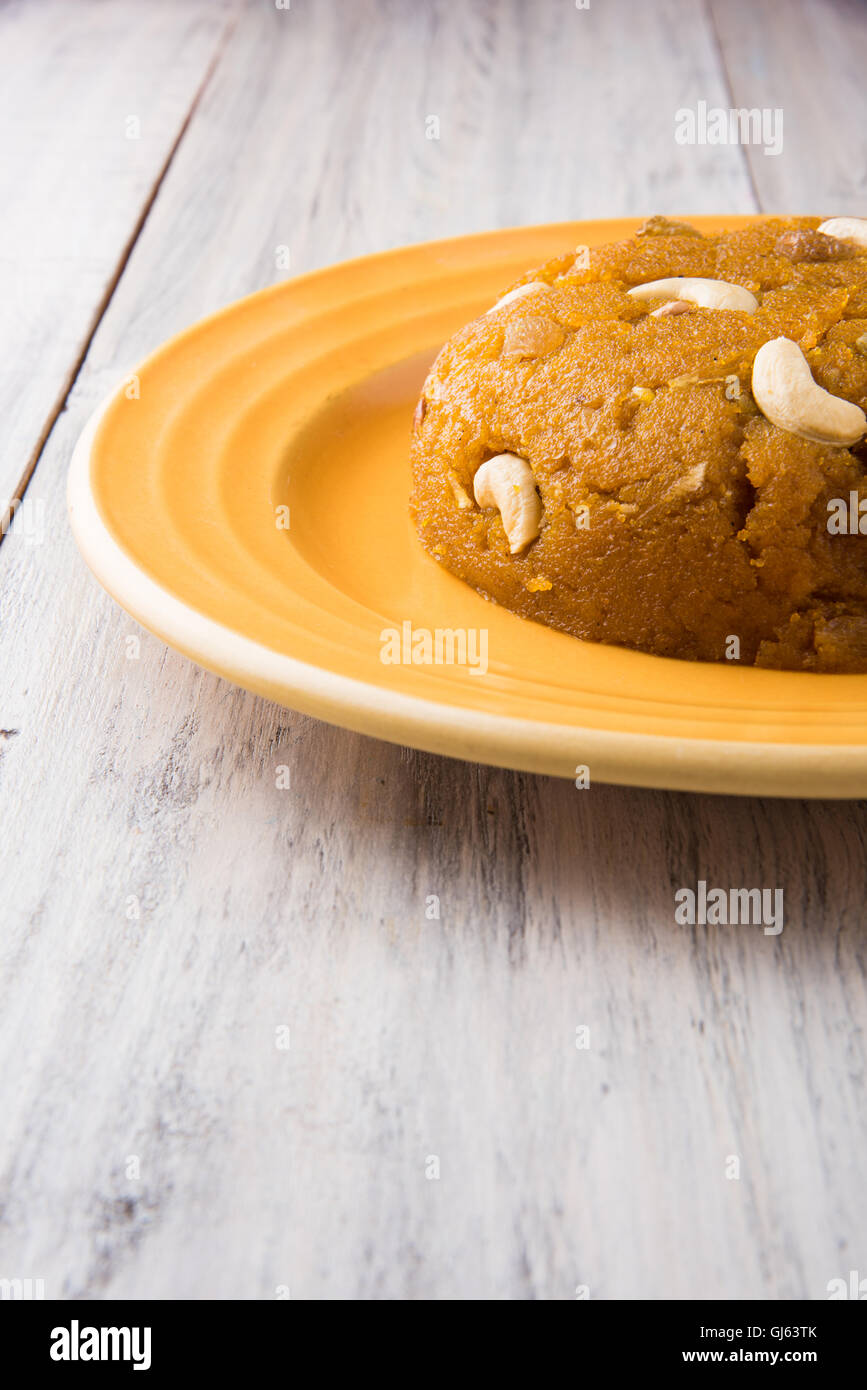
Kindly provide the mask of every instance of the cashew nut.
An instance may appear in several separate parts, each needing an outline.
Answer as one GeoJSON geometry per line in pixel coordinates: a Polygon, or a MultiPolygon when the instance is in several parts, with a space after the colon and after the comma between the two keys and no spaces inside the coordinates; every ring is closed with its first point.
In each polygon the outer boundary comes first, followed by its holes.
{"type": "Polygon", "coordinates": [[[867,247],[867,219],[862,219],[846,217],[828,219],[819,226],[818,231],[842,241],[849,241],[863,247],[867,247]]]}
{"type": "Polygon", "coordinates": [[[785,337],[778,337],[764,344],[757,353],[752,370],[752,393],[763,414],[774,424],[787,431],[814,442],[843,446],[854,444],[867,430],[867,417],[860,407],[823,389],[815,382],[806,358],[796,343],[785,337]]]}
{"type": "Polygon", "coordinates": [[[672,277],[654,281],[634,287],[628,291],[629,296],[642,301],[649,301],[654,299],[687,301],[704,308],[734,310],[752,314],[758,309],[758,302],[750,292],[742,287],[725,281],[698,277],[672,277]]]}
{"type": "Polygon", "coordinates": [[[500,512],[512,554],[517,553],[538,536],[542,505],[535,488],[535,479],[529,464],[515,454],[503,453],[485,461],[474,475],[474,492],[476,501],[480,507],[496,507],[500,512]]]}
{"type": "Polygon", "coordinates": [[[493,312],[518,298],[538,289],[545,289],[549,288],[546,282],[538,281],[532,281],[523,284],[510,291],[495,303],[490,309],[486,311],[486,314],[493,312]]]}
{"type": "Polygon", "coordinates": [[[667,301],[651,312],[650,317],[664,317],[675,316],[692,311],[693,304],[683,299],[676,299],[667,301]]]}

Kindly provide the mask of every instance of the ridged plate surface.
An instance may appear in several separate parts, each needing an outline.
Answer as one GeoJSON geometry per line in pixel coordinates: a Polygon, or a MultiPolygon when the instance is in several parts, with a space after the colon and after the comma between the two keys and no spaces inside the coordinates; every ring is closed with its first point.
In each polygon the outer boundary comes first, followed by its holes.
{"type": "MultiPolygon", "coordinates": [[[[80,549],[103,586],[142,624],[208,669],[291,707],[382,738],[462,758],[565,776],[586,764],[593,780],[712,791],[814,796],[859,796],[867,793],[867,676],[823,676],[678,662],[581,642],[520,619],[485,601],[437,566],[419,546],[408,516],[410,419],[425,372],[443,339],[489,304],[525,268],[579,244],[593,244],[630,234],[635,220],[522,228],[403,248],[306,275],[240,301],[168,342],[139,368],[137,389],[120,389],[91,421],[76,450],[69,481],[70,514],[80,549]],[[413,630],[470,629],[487,631],[488,671],[480,676],[467,665],[382,664],[382,632],[409,622],[413,630]]],[[[703,230],[744,225],[750,218],[692,219],[703,230]]]]}

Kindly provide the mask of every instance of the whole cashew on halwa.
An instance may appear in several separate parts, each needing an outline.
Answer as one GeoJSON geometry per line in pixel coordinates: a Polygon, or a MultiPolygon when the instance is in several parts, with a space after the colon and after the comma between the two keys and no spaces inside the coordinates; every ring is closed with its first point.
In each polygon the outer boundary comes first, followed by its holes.
{"type": "Polygon", "coordinates": [[[859,246],[867,248],[867,219],[862,219],[846,217],[828,219],[821,224],[817,231],[842,241],[849,241],[859,246]]]}
{"type": "Polygon", "coordinates": [[[757,404],[767,419],[784,430],[811,441],[845,447],[856,443],[867,430],[867,417],[860,407],[823,389],[815,382],[806,358],[797,343],[785,337],[778,337],[762,345],[755,357],[752,374],[752,393],[757,404]]]}
{"type": "Polygon", "coordinates": [[[476,502],[481,507],[496,507],[500,512],[512,554],[517,553],[538,536],[543,507],[536,491],[534,476],[528,462],[513,454],[503,453],[487,460],[476,472],[473,485],[476,502]]]}
{"type": "Polygon", "coordinates": [[[741,286],[724,281],[698,277],[671,277],[636,286],[628,291],[629,296],[640,301],[650,301],[656,299],[686,301],[704,308],[734,310],[754,314],[758,307],[758,302],[752,293],[741,286]]]}

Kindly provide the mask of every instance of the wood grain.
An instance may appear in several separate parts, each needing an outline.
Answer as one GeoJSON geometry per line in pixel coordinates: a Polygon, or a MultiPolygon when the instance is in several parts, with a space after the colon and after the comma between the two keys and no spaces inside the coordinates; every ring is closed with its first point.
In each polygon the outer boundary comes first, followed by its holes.
{"type": "Polygon", "coordinates": [[[20,496],[55,418],[64,401],[92,331],[98,321],[125,256],[232,15],[227,0],[198,0],[182,5],[162,0],[143,5],[106,4],[70,5],[67,0],[44,0],[38,5],[11,4],[0,7],[0,128],[4,153],[0,166],[0,325],[3,367],[0,377],[0,527],[9,501],[20,496]]]}
{"type": "Polygon", "coordinates": [[[731,104],[738,108],[765,108],[782,111],[783,141],[780,155],[765,154],[763,148],[747,144],[745,151],[763,210],[771,213],[863,216],[867,205],[867,95],[862,77],[867,61],[867,8],[857,0],[789,0],[785,6],[771,3],[757,5],[751,0],[709,0],[730,82],[731,104]]]}
{"type": "Polygon", "coordinates": [[[752,207],[743,150],[685,152],[673,142],[674,109],[703,98],[724,103],[728,86],[706,12],[686,0],[655,5],[412,5],[293,0],[291,11],[245,10],[189,123],[27,493],[44,508],[44,544],[32,543],[18,520],[0,550],[0,788],[4,811],[1,1047],[15,1062],[0,1077],[0,1274],[46,1278],[49,1296],[273,1298],[285,1286],[294,1298],[573,1298],[581,1285],[595,1298],[824,1297],[827,1280],[864,1265],[864,806],[689,796],[570,784],[466,765],[364,739],[264,703],[206,674],[134,627],[84,572],[66,525],[62,490],[70,450],[92,406],[146,351],[194,317],[278,277],[274,247],[289,245],[293,271],[410,240],[505,223],[587,215],[752,207]],[[673,892],[700,879],[726,886],[784,887],[786,926],[778,938],[754,928],[677,927],[673,892]],[[440,141],[425,139],[427,116],[440,116],[440,141]],[[740,1158],[740,1179],[725,1177],[729,1155],[740,1158]],[[277,789],[278,766],[291,770],[290,789],[277,789]]]}

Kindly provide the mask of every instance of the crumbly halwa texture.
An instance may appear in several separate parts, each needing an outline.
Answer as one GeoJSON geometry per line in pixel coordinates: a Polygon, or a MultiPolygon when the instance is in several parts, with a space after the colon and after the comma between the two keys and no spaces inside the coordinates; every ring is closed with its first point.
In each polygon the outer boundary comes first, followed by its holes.
{"type": "Polygon", "coordinates": [[[662,656],[707,661],[726,661],[728,638],[739,637],[741,664],[827,672],[867,672],[867,536],[828,534],[828,500],[867,495],[865,441],[849,448],[814,443],[771,424],[758,410],[750,391],[752,361],[764,342],[782,335],[799,344],[820,387],[867,408],[867,283],[867,250],[817,234],[820,218],[776,219],[705,237],[685,225],[654,218],[629,240],[592,249],[583,269],[573,253],[532,269],[517,284],[541,280],[547,285],[469,323],[444,346],[430,371],[412,423],[413,513],[423,546],[451,572],[509,610],[587,640],[621,645],[662,656]],[[540,534],[523,552],[512,556],[499,511],[475,505],[473,478],[483,461],[506,451],[529,461],[543,506],[540,534]],[[631,286],[673,276],[707,277],[742,285],[760,300],[756,314],[702,308],[661,316],[626,295],[631,286]]]}

